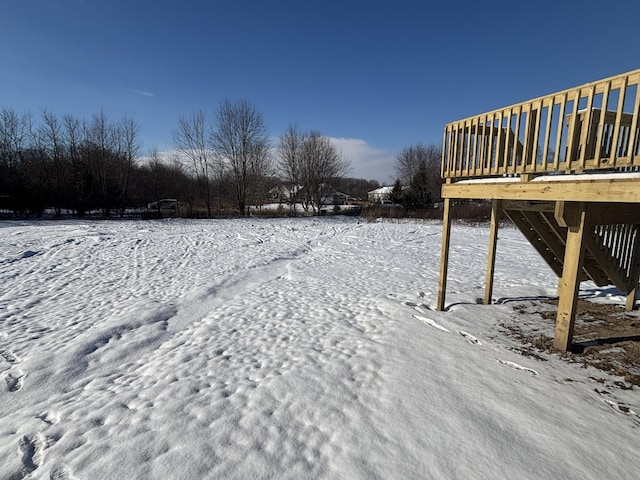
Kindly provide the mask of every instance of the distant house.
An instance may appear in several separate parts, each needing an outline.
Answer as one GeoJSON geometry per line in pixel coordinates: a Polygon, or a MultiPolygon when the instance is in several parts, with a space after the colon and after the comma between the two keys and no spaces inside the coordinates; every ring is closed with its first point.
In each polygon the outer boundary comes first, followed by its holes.
{"type": "Polygon", "coordinates": [[[269,192],[269,197],[272,201],[280,203],[289,202],[295,199],[298,193],[301,189],[301,187],[297,185],[289,184],[281,184],[272,188],[269,192]]]}
{"type": "MultiPolygon", "coordinates": [[[[347,204],[350,197],[347,194],[337,191],[334,187],[327,183],[323,183],[321,186],[321,205],[343,205],[347,204]]],[[[299,195],[304,196],[305,195],[305,191],[301,190],[299,195]]]]}
{"type": "Polygon", "coordinates": [[[347,204],[350,197],[347,194],[334,190],[332,192],[328,191],[328,192],[323,191],[322,205],[343,205],[347,204]]]}
{"type": "Polygon", "coordinates": [[[368,201],[371,203],[381,203],[384,201],[389,200],[394,187],[392,186],[384,186],[368,192],[368,201]]]}
{"type": "MultiPolygon", "coordinates": [[[[380,203],[389,202],[394,188],[394,186],[384,186],[377,189],[368,192],[368,199],[369,203],[380,203]]],[[[411,188],[408,186],[402,186],[402,193],[406,192],[411,188]]]]}
{"type": "MultiPolygon", "coordinates": [[[[304,198],[306,193],[304,187],[288,184],[282,184],[272,188],[269,192],[270,200],[277,202],[289,202],[294,199],[298,199],[299,201],[304,198]]],[[[322,205],[343,205],[347,204],[350,197],[346,194],[338,191],[330,185],[325,183],[323,184],[321,193],[322,197],[321,201],[322,205]]]]}

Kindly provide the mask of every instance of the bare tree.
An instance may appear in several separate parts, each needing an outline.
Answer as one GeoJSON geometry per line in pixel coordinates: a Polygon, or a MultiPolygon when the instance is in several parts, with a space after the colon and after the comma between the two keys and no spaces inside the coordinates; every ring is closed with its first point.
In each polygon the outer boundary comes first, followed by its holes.
{"type": "Polygon", "coordinates": [[[174,154],[169,160],[169,170],[172,174],[173,185],[178,193],[174,196],[181,201],[183,200],[186,202],[188,209],[188,215],[193,216],[195,212],[196,201],[197,197],[197,191],[199,187],[197,179],[190,175],[188,170],[178,156],[174,154]]]}
{"type": "Polygon", "coordinates": [[[139,128],[135,121],[131,118],[125,117],[121,122],[116,125],[115,130],[117,148],[116,150],[118,158],[117,167],[115,172],[118,191],[118,197],[120,204],[120,213],[122,217],[128,201],[130,179],[134,166],[135,161],[139,154],[141,146],[138,140],[139,128]]]}
{"type": "Polygon", "coordinates": [[[86,128],[80,120],[70,115],[65,115],[63,118],[64,127],[63,134],[66,147],[69,165],[67,182],[68,188],[69,205],[73,208],[78,216],[83,217],[90,206],[92,194],[92,184],[89,166],[83,155],[83,144],[85,141],[86,128]]]}
{"type": "Polygon", "coordinates": [[[52,196],[51,200],[57,216],[61,215],[61,207],[64,201],[64,196],[67,190],[67,161],[61,122],[57,116],[50,111],[45,109],[42,113],[42,122],[39,127],[37,136],[38,138],[37,143],[40,146],[42,159],[42,169],[46,176],[46,181],[49,185],[52,196]]]}
{"type": "Polygon", "coordinates": [[[348,164],[328,137],[322,136],[318,131],[312,131],[304,137],[301,151],[300,174],[301,184],[305,193],[303,201],[305,208],[311,205],[315,213],[319,214],[323,199],[330,179],[344,176],[348,170],[348,164]]]}
{"type": "Polygon", "coordinates": [[[290,184],[289,201],[293,208],[294,215],[297,201],[296,195],[297,191],[300,187],[301,181],[300,177],[301,173],[301,165],[304,136],[299,130],[297,126],[292,124],[288,128],[279,138],[278,147],[278,152],[279,160],[278,164],[280,175],[284,179],[290,184]]]}
{"type": "Polygon", "coordinates": [[[177,128],[173,134],[174,147],[185,157],[189,160],[192,170],[202,189],[206,204],[208,217],[212,215],[211,204],[211,177],[213,173],[215,159],[214,152],[210,149],[208,141],[208,127],[205,114],[201,109],[192,113],[190,117],[179,116],[177,128]]]}
{"type": "Polygon", "coordinates": [[[216,113],[215,127],[210,134],[211,144],[222,160],[228,162],[233,182],[233,187],[239,212],[246,215],[247,200],[253,195],[258,193],[265,178],[271,177],[272,171],[268,134],[262,114],[257,111],[255,107],[244,100],[234,103],[229,100],[224,100],[220,105],[216,113]]]}
{"type": "Polygon", "coordinates": [[[102,110],[99,114],[94,114],[90,123],[85,123],[85,141],[83,145],[83,153],[90,170],[92,178],[97,186],[96,190],[103,216],[108,217],[116,201],[114,193],[114,174],[117,159],[114,153],[116,149],[116,133],[112,124],[110,123],[102,110]]]}
{"type": "Polygon", "coordinates": [[[396,171],[399,179],[406,185],[412,184],[415,185],[418,180],[425,184],[420,188],[429,194],[431,201],[439,201],[442,182],[440,172],[442,151],[440,146],[434,144],[426,145],[419,143],[405,148],[402,151],[396,158],[396,171]]]}
{"type": "Polygon", "coordinates": [[[28,130],[29,118],[25,115],[21,117],[13,110],[3,107],[0,111],[0,167],[3,174],[0,180],[0,186],[9,198],[10,209],[15,213],[17,208],[16,199],[16,189],[18,182],[18,170],[20,163],[22,154],[26,147],[26,139],[28,130]]]}
{"type": "Polygon", "coordinates": [[[419,142],[418,144],[405,147],[396,159],[396,170],[397,176],[405,184],[409,184],[414,175],[417,173],[421,163],[425,163],[428,166],[437,165],[439,170],[441,158],[441,148],[433,144],[426,146],[419,142]]]}
{"type": "Polygon", "coordinates": [[[23,186],[26,190],[26,198],[29,205],[29,209],[35,212],[39,217],[44,211],[45,207],[53,204],[57,213],[60,213],[60,199],[56,191],[56,180],[58,176],[53,161],[53,155],[60,156],[59,143],[56,148],[56,137],[59,141],[59,130],[56,117],[45,110],[42,118],[42,122],[38,124],[29,122],[28,147],[22,157],[20,170],[22,175],[23,186]]]}

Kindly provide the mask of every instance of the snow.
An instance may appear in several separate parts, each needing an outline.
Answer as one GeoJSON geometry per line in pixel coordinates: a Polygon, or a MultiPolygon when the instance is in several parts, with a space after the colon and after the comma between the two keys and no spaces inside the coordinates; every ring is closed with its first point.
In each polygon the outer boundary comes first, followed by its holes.
{"type": "MultiPolygon", "coordinates": [[[[610,172],[600,173],[590,172],[571,174],[565,174],[561,172],[535,177],[530,181],[534,182],[583,181],[587,181],[622,180],[627,181],[636,179],[640,179],[640,172],[634,171],[620,171],[616,172],[610,172]]],[[[517,183],[521,182],[520,176],[511,175],[500,177],[490,177],[467,179],[454,182],[458,184],[506,183],[517,183]]]]}
{"type": "MultiPolygon", "coordinates": [[[[439,223],[364,223],[355,218],[122,222],[4,222],[0,228],[0,479],[160,478],[483,479],[491,478],[564,479],[637,478],[640,462],[637,452],[640,404],[637,391],[611,387],[621,379],[541,353],[545,361],[521,355],[501,325],[520,322],[536,325],[536,316],[516,313],[511,306],[530,298],[553,296],[558,280],[517,231],[506,227],[500,233],[494,292],[498,304],[488,306],[476,304],[483,291],[488,233],[487,226],[453,226],[446,312],[436,312],[441,227],[439,223]]],[[[623,299],[600,293],[586,282],[582,294],[608,301],[623,299]]]]}

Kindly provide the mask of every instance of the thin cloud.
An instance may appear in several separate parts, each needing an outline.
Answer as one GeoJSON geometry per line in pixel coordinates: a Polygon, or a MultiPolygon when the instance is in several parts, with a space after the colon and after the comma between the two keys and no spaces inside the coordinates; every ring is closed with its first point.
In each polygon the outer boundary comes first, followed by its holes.
{"type": "Polygon", "coordinates": [[[393,182],[393,177],[395,166],[395,154],[373,147],[364,140],[355,138],[336,138],[330,137],[331,141],[342,153],[351,166],[351,170],[347,175],[351,177],[375,180],[389,184],[393,182]]]}
{"type": "Polygon", "coordinates": [[[139,95],[150,97],[155,97],[155,93],[139,90],[134,89],[130,89],[128,90],[139,95]]]}

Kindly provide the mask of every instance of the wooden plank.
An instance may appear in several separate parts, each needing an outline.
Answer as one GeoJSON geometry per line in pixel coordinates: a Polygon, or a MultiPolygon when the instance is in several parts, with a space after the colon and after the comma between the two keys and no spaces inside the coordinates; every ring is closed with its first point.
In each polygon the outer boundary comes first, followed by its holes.
{"type": "Polygon", "coordinates": [[[568,136],[565,160],[565,170],[568,171],[575,169],[575,165],[573,165],[575,149],[574,145],[576,142],[576,137],[580,135],[576,130],[576,126],[578,123],[578,116],[577,111],[581,94],[579,89],[575,91],[573,101],[573,110],[570,115],[567,136],[568,136]]]}
{"type": "Polygon", "coordinates": [[[542,166],[541,170],[546,172],[547,168],[547,162],[549,150],[551,130],[552,119],[553,109],[553,101],[548,106],[547,122],[545,126],[544,140],[543,149],[542,166]]]}
{"type": "Polygon", "coordinates": [[[560,104],[560,110],[558,120],[556,140],[555,146],[553,167],[552,170],[557,172],[559,169],[559,159],[562,142],[562,134],[564,119],[565,112],[567,100],[567,96],[565,93],[562,97],[562,100],[560,104]]]}
{"type": "Polygon", "coordinates": [[[527,124],[527,128],[525,132],[525,140],[526,138],[525,150],[523,154],[523,162],[524,166],[523,171],[535,171],[536,162],[536,158],[538,150],[538,141],[541,118],[541,103],[532,105],[530,115],[527,124]],[[533,135],[531,135],[531,128],[533,124],[533,135]]]}
{"type": "Polygon", "coordinates": [[[487,165],[487,169],[489,174],[493,171],[492,162],[494,142],[495,137],[493,133],[495,121],[495,115],[491,114],[491,132],[489,135],[489,146],[487,152],[487,159],[486,157],[487,165]]]}
{"type": "Polygon", "coordinates": [[[504,112],[500,111],[498,117],[498,133],[495,142],[495,160],[492,167],[491,172],[492,174],[496,174],[500,173],[500,158],[503,152],[502,150],[503,140],[504,134],[506,133],[502,127],[503,121],[503,113],[504,112]]]}
{"type": "Polygon", "coordinates": [[[555,206],[554,215],[557,223],[562,227],[568,227],[575,224],[577,220],[575,217],[576,215],[580,215],[580,211],[570,202],[562,201],[557,201],[555,206]]]}
{"type": "Polygon", "coordinates": [[[610,155],[610,166],[617,166],[618,146],[618,140],[622,118],[626,93],[626,77],[623,77],[620,87],[616,117],[612,141],[612,145],[610,155]]]}
{"type": "Polygon", "coordinates": [[[565,256],[563,264],[563,272],[558,287],[559,299],[554,338],[554,347],[559,350],[564,351],[570,350],[572,342],[576,311],[579,286],[579,275],[582,269],[582,264],[584,256],[584,238],[586,230],[586,211],[583,204],[578,203],[566,206],[564,218],[577,221],[570,225],[567,234],[565,256]],[[576,212],[568,212],[572,208],[576,212]]]}
{"type": "Polygon", "coordinates": [[[506,116],[505,139],[504,144],[504,148],[499,173],[503,174],[508,172],[509,150],[510,150],[511,138],[512,134],[511,125],[512,110],[509,110],[506,116]]]}
{"type": "Polygon", "coordinates": [[[636,309],[636,302],[638,291],[638,281],[636,281],[635,287],[632,288],[628,293],[626,298],[625,307],[627,311],[631,311],[636,309]]]}
{"type": "Polygon", "coordinates": [[[465,141],[464,159],[460,159],[463,163],[461,166],[461,171],[463,166],[464,168],[466,177],[470,176],[470,164],[472,160],[471,142],[471,138],[472,134],[471,130],[473,119],[469,123],[465,122],[463,133],[465,141]]]}
{"type": "Polygon", "coordinates": [[[442,144],[443,146],[441,154],[441,178],[446,178],[448,175],[448,153],[450,146],[448,139],[448,127],[445,127],[443,134],[443,139],[442,144]]]}
{"type": "MultiPolygon", "coordinates": [[[[478,145],[479,127],[478,129],[479,123],[479,117],[474,118],[475,127],[473,137],[473,145],[469,156],[472,163],[472,168],[468,164],[467,171],[468,173],[471,169],[473,176],[477,175],[478,161],[479,156],[477,150],[478,145]]],[[[474,123],[472,123],[472,128],[474,125],[474,123]]],[[[471,130],[469,134],[471,137],[471,130]]]]}
{"type": "Polygon", "coordinates": [[[640,203],[640,180],[631,178],[621,179],[566,181],[532,182],[454,183],[442,186],[442,198],[477,199],[530,200],[542,200],[575,201],[617,203],[640,203]]]}
{"type": "Polygon", "coordinates": [[[443,227],[440,261],[440,271],[437,302],[437,310],[442,311],[444,310],[448,267],[448,262],[451,228],[450,203],[450,199],[444,198],[443,227]]]}
{"type": "Polygon", "coordinates": [[[457,161],[459,142],[459,129],[457,124],[452,127],[452,132],[453,140],[452,138],[453,145],[452,156],[451,160],[452,164],[449,170],[451,176],[457,176],[457,161]]]}
{"type": "Polygon", "coordinates": [[[588,139],[588,135],[591,129],[591,125],[593,112],[592,108],[595,90],[595,88],[593,87],[589,89],[587,104],[585,113],[583,115],[581,126],[580,143],[579,141],[580,151],[579,162],[580,170],[584,170],[587,150],[588,139]]]}
{"type": "Polygon", "coordinates": [[[484,304],[488,305],[492,303],[492,297],[495,266],[496,252],[498,235],[499,223],[500,201],[495,199],[492,203],[492,207],[490,229],[490,234],[488,254],[487,268],[485,282],[485,287],[484,304]]]}
{"type": "MultiPolygon", "coordinates": [[[[606,124],[603,118],[602,117],[602,112],[599,124],[595,147],[595,151],[594,162],[597,168],[607,167],[608,158],[602,156],[603,150],[605,143],[606,124]]],[[[609,92],[608,90],[603,93],[603,104],[606,108],[608,101],[608,96],[609,92]]]]}
{"type": "Polygon", "coordinates": [[[513,147],[511,153],[511,165],[507,167],[507,171],[513,174],[517,172],[517,159],[518,149],[517,147],[520,143],[519,137],[520,133],[520,127],[522,112],[522,106],[519,106],[515,112],[515,120],[516,122],[513,140],[513,147]]]}
{"type": "Polygon", "coordinates": [[[637,154],[637,144],[638,140],[637,135],[638,123],[640,115],[640,85],[636,85],[636,96],[634,105],[633,116],[630,128],[630,135],[629,140],[628,153],[629,159],[627,163],[632,165],[634,162],[634,158],[637,154]]]}
{"type": "Polygon", "coordinates": [[[485,160],[488,136],[487,138],[487,127],[486,129],[487,118],[481,116],[479,120],[481,127],[481,133],[479,133],[480,138],[479,143],[478,163],[479,167],[479,172],[482,177],[485,172],[485,160]]]}
{"type": "Polygon", "coordinates": [[[529,201],[507,200],[502,200],[502,208],[506,210],[530,211],[537,212],[554,212],[555,206],[555,202],[545,201],[529,201]]]}

